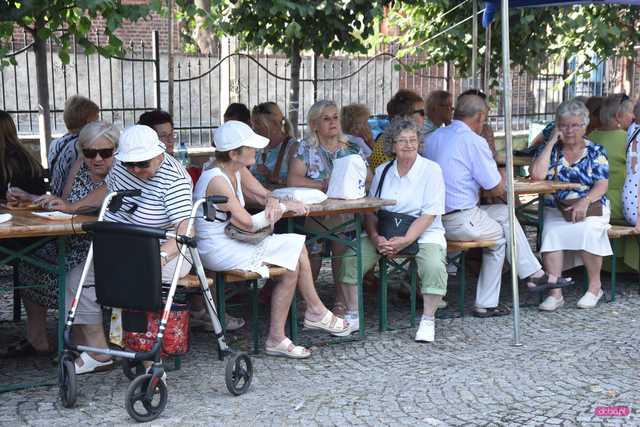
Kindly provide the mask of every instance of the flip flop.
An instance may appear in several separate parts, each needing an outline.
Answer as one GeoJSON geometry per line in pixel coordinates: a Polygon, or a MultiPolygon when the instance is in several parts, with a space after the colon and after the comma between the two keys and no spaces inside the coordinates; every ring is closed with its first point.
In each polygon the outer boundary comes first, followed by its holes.
{"type": "Polygon", "coordinates": [[[350,335],[352,331],[347,321],[334,315],[329,309],[320,321],[312,321],[305,318],[304,322],[304,326],[309,329],[326,331],[332,335],[340,337],[350,335]]]}
{"type": "Polygon", "coordinates": [[[549,282],[549,276],[546,272],[544,275],[538,278],[530,277],[524,280],[526,284],[528,292],[540,292],[545,290],[559,288],[563,288],[574,284],[573,279],[565,277],[558,277],[556,282],[553,283],[549,282]],[[534,286],[529,286],[529,284],[534,284],[534,286]]]}
{"type": "Polygon", "coordinates": [[[16,358],[34,356],[48,356],[54,353],[50,350],[42,351],[35,349],[29,341],[25,338],[15,343],[10,345],[6,350],[0,353],[0,359],[7,358],[16,358]]]}
{"type": "Polygon", "coordinates": [[[113,360],[110,360],[102,362],[97,360],[92,357],[86,352],[82,352],[79,357],[83,362],[83,366],[78,366],[77,362],[74,363],[75,367],[75,373],[78,375],[94,372],[99,372],[108,370],[112,369],[113,365],[113,360]]]}
{"type": "Polygon", "coordinates": [[[311,357],[311,352],[303,346],[299,346],[293,345],[292,341],[288,338],[284,338],[277,346],[273,347],[265,347],[265,353],[272,356],[292,358],[293,359],[305,359],[311,357]]]}

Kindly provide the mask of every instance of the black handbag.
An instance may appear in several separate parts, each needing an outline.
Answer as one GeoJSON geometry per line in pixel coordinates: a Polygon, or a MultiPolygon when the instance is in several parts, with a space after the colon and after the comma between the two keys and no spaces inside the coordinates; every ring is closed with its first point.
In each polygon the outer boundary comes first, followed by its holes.
{"type": "MultiPolygon", "coordinates": [[[[377,230],[380,235],[388,239],[399,236],[404,236],[407,232],[411,225],[417,218],[411,215],[393,212],[381,209],[377,210],[377,220],[378,218],[377,230]]],[[[398,253],[400,255],[415,256],[418,252],[419,247],[417,241],[415,241],[398,253]]],[[[383,170],[375,195],[376,197],[380,198],[383,183],[387,173],[394,161],[391,161],[383,170]]]]}

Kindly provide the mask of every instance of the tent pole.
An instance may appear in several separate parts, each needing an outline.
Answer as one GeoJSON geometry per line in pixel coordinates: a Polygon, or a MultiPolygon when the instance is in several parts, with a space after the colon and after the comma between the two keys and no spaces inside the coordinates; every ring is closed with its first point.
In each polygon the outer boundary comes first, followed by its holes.
{"type": "Polygon", "coordinates": [[[502,0],[501,16],[502,26],[503,76],[503,97],[505,128],[506,171],[507,185],[509,234],[507,237],[511,243],[509,247],[511,261],[511,276],[513,299],[513,319],[514,345],[517,346],[523,345],[520,343],[519,306],[519,301],[517,267],[517,262],[515,234],[515,220],[513,181],[514,181],[513,170],[512,123],[512,109],[511,100],[512,94],[510,64],[509,35],[509,0],[502,0]]]}
{"type": "Polygon", "coordinates": [[[472,55],[471,62],[472,84],[472,88],[477,89],[478,85],[477,63],[478,47],[478,0],[472,0],[473,8],[472,31],[472,55]]]}

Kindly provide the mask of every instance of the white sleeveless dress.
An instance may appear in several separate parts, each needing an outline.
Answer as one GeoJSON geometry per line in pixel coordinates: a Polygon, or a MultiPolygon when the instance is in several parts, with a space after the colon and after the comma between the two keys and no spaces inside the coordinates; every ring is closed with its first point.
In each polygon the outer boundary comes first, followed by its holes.
{"type": "MultiPolygon", "coordinates": [[[[283,267],[291,271],[296,269],[299,257],[305,242],[305,236],[297,234],[275,234],[268,237],[256,245],[234,240],[225,235],[224,229],[229,222],[226,218],[226,214],[220,211],[216,214],[219,219],[213,222],[209,222],[199,218],[195,222],[197,247],[204,266],[207,270],[222,271],[236,269],[256,272],[266,278],[269,273],[267,265],[283,267]]],[[[236,172],[237,189],[233,189],[231,182],[224,172],[216,167],[205,171],[200,177],[194,191],[194,201],[205,197],[207,186],[213,178],[219,176],[223,177],[234,191],[243,208],[245,203],[241,187],[241,180],[240,173],[236,172]]]]}
{"type": "Polygon", "coordinates": [[[630,225],[635,225],[637,221],[638,199],[638,186],[640,182],[640,158],[638,152],[638,146],[640,138],[640,134],[636,132],[638,125],[630,127],[627,145],[626,162],[626,175],[622,193],[623,211],[625,219],[630,225]],[[636,141],[630,140],[632,137],[636,141]]]}

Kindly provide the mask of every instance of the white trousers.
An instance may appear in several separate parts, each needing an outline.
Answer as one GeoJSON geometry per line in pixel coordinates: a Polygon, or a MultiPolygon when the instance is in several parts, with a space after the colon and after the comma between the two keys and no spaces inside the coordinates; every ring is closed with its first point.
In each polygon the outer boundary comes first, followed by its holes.
{"type": "MultiPolygon", "coordinates": [[[[446,233],[446,239],[454,241],[481,240],[496,240],[496,245],[491,248],[484,248],[483,253],[482,264],[478,281],[475,305],[480,308],[492,308],[498,305],[501,282],[501,275],[506,253],[509,261],[510,252],[508,248],[508,210],[506,205],[497,204],[495,205],[485,205],[444,216],[442,218],[446,233]]],[[[541,269],[541,265],[533,253],[521,225],[516,221],[515,228],[515,238],[517,254],[517,270],[520,278],[527,278],[541,269]]]]}

